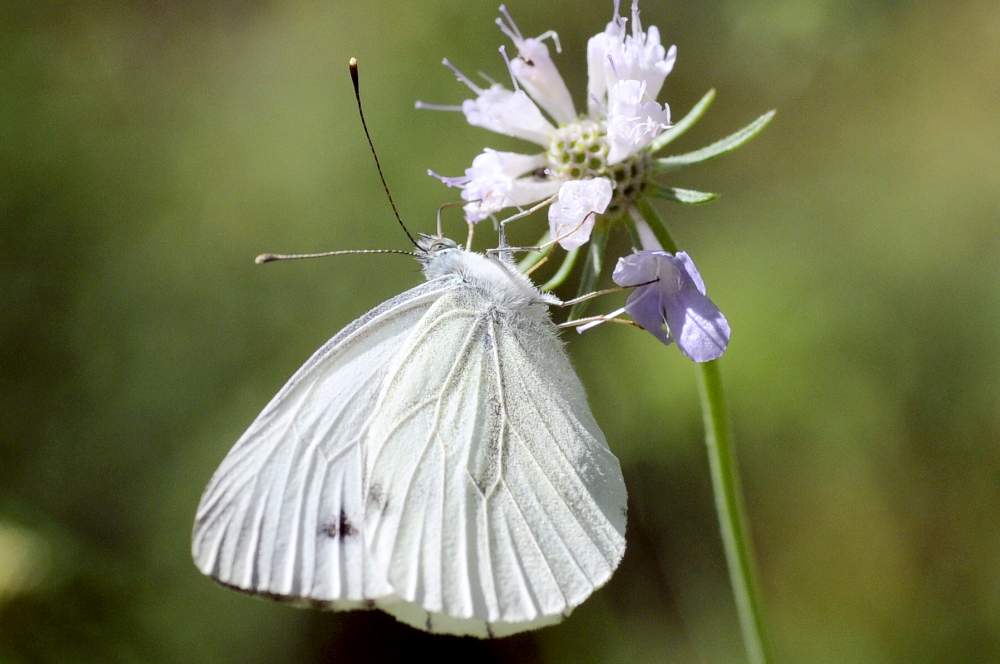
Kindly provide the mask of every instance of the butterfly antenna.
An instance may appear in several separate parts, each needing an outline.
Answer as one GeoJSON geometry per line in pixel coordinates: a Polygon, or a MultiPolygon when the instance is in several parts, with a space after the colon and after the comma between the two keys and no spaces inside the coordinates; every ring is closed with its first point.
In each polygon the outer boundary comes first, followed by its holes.
{"type": "Polygon", "coordinates": [[[422,249],[405,225],[403,221],[389,189],[372,139],[368,129],[362,105],[359,88],[358,63],[356,57],[350,57],[349,62],[349,68],[360,117],[363,129],[374,159],[380,179],[395,217],[411,242],[420,251],[422,249]]]}
{"type": "Polygon", "coordinates": [[[421,255],[414,252],[390,249],[369,249],[367,250],[340,250],[316,253],[298,254],[282,254],[266,253],[256,256],[254,260],[256,264],[262,264],[279,261],[308,259],[342,255],[365,254],[399,254],[417,257],[421,255]]]}

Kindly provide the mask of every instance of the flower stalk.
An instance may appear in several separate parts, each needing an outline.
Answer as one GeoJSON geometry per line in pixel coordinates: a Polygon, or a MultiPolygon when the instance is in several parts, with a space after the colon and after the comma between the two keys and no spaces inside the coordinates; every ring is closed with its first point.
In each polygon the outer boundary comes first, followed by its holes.
{"type": "Polygon", "coordinates": [[[729,575],[748,661],[754,664],[765,664],[771,661],[770,651],[756,578],[752,543],[742,497],[741,485],[718,360],[698,364],[699,392],[715,503],[729,575]]]}
{"type": "MultiPolygon", "coordinates": [[[[700,405],[702,414],[714,499],[727,566],[748,661],[752,664],[766,664],[771,661],[769,644],[756,577],[752,541],[742,495],[742,487],[735,452],[732,433],[718,360],[697,363],[700,405]]],[[[640,201],[639,210],[664,247],[676,251],[676,245],[667,228],[647,199],[640,201]]]]}

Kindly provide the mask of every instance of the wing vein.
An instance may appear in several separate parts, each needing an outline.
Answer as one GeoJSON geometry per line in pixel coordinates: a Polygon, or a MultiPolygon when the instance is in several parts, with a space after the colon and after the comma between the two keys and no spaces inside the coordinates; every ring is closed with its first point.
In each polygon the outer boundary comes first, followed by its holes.
{"type": "MultiPolygon", "coordinates": [[[[427,453],[436,438],[440,442],[439,429],[441,414],[441,407],[444,397],[456,374],[459,367],[467,355],[472,342],[479,327],[480,320],[476,319],[465,339],[459,352],[456,356],[435,398],[435,408],[431,428],[422,446],[421,451],[410,475],[403,498],[403,505],[408,504],[415,477],[423,464],[427,453]]],[[[416,569],[420,569],[423,558],[424,540],[427,524],[427,509],[420,514],[423,519],[417,542],[417,560],[416,569]]],[[[443,319],[448,314],[444,314],[435,319],[434,324],[443,319]]],[[[440,586],[443,581],[438,581],[440,586]]],[[[439,587],[439,591],[444,589],[439,587]]]]}

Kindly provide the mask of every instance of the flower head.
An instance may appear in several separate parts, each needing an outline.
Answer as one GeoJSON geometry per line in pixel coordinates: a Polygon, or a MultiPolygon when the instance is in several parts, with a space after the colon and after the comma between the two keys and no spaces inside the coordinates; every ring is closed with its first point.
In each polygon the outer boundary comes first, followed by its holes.
{"type": "Polygon", "coordinates": [[[603,32],[590,39],[587,51],[589,81],[586,117],[578,115],[571,94],[555,66],[547,42],[561,52],[558,35],[552,30],[535,37],[525,37],[504,5],[500,7],[499,29],[512,41],[516,56],[509,58],[505,47],[499,48],[509,71],[513,90],[491,80],[488,88],[479,86],[445,59],[444,63],[475,96],[463,101],[459,108],[418,103],[418,107],[461,110],[470,124],[543,146],[546,151],[530,156],[488,150],[476,158],[464,177],[441,178],[447,185],[462,187],[467,221],[478,222],[506,208],[528,205],[559,194],[548,218],[553,238],[577,228],[562,246],[575,247],[588,241],[597,214],[620,215],[640,197],[652,170],[648,146],[670,123],[669,107],[655,100],[676,59],[676,48],[664,49],[655,26],[644,31],[639,23],[638,0],[633,1],[630,33],[626,31],[627,20],[619,15],[619,2],[615,2],[614,15],[603,32]],[[589,202],[601,202],[606,184],[613,190],[609,200],[598,208],[570,203],[589,196],[589,202]],[[485,155],[502,155],[513,167],[486,166],[485,155]]]}
{"type": "Polygon", "coordinates": [[[612,276],[619,286],[635,288],[626,301],[625,310],[635,322],[666,344],[676,342],[682,353],[695,362],[704,362],[716,359],[724,353],[730,338],[730,328],[724,315],[707,296],[704,283],[693,261],[685,252],[670,253],[662,250],[642,250],[619,259],[612,276]]]}
{"type": "MultiPolygon", "coordinates": [[[[418,108],[462,112],[470,124],[541,146],[542,150],[523,154],[484,149],[460,177],[446,177],[430,172],[447,185],[460,188],[467,222],[474,223],[496,216],[507,208],[517,208],[499,227],[548,206],[549,239],[539,249],[547,252],[553,242],[572,252],[591,240],[598,228],[587,264],[599,270],[607,236],[614,229],[629,231],[631,239],[643,248],[619,260],[612,278],[623,287],[634,288],[624,307],[603,316],[581,316],[586,298],[576,298],[567,325],[581,332],[625,314],[666,344],[675,342],[686,356],[700,363],[724,354],[731,334],[727,320],[706,295],[704,283],[688,254],[679,252],[649,198],[657,198],[692,206],[713,200],[717,195],[654,181],[653,175],[661,176],[737,149],[758,134],[774,117],[773,109],[731,135],[695,151],[658,158],[653,156],[697,122],[715,97],[712,89],[674,126],[669,106],[657,100],[676,62],[677,48],[664,46],[658,28],[641,24],[638,0],[632,0],[630,18],[621,16],[620,0],[614,0],[614,13],[602,31],[588,39],[586,53],[588,80],[585,113],[580,112],[554,62],[552,49],[561,54],[559,36],[551,30],[534,37],[526,36],[503,5],[496,23],[511,43],[498,48],[511,78],[509,87],[483,75],[485,84],[479,85],[445,59],[444,63],[473,94],[459,105],[417,104],[418,108]]],[[[564,283],[577,256],[571,252],[544,288],[550,290],[564,283]]],[[[530,263],[533,271],[544,259],[530,263]]]]}

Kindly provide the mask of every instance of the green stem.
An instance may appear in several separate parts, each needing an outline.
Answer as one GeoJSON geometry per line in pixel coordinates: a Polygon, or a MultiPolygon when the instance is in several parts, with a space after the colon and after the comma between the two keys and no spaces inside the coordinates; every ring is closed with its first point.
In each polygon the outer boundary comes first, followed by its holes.
{"type": "Polygon", "coordinates": [[[753,664],[765,664],[771,661],[759,592],[756,581],[751,538],[742,497],[741,486],[718,360],[699,364],[699,389],[714,496],[731,584],[748,659],[753,664]]]}
{"type": "MultiPolygon", "coordinates": [[[[742,498],[741,485],[718,361],[699,363],[699,392],[715,503],[727,565],[748,661],[752,664],[767,664],[771,658],[758,588],[755,578],[755,567],[748,523],[742,498]]],[[[676,252],[677,248],[666,226],[647,199],[639,200],[638,208],[644,220],[649,223],[657,238],[667,251],[676,252]]]]}

